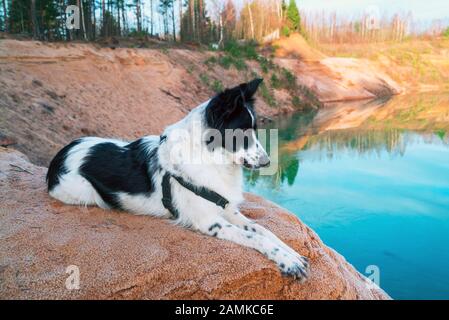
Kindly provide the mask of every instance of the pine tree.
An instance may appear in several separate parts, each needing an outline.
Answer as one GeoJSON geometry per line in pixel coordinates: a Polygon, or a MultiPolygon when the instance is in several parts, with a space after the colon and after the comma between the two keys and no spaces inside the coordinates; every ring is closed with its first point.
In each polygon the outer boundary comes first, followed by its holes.
{"type": "Polygon", "coordinates": [[[8,30],[8,21],[6,5],[6,0],[2,0],[3,17],[3,27],[5,32],[9,31],[8,30]]]}
{"type": "Polygon", "coordinates": [[[165,38],[167,38],[169,33],[169,10],[171,9],[172,1],[173,0],[160,0],[159,5],[159,12],[162,16],[163,18],[163,26],[164,34],[165,38]]]}
{"type": "Polygon", "coordinates": [[[135,0],[135,4],[136,10],[135,15],[136,13],[137,27],[137,32],[140,34],[142,31],[142,19],[141,4],[141,0],[135,0]]]}
{"type": "Polygon", "coordinates": [[[287,10],[287,21],[288,25],[292,32],[293,31],[299,31],[300,29],[300,22],[301,24],[299,11],[297,7],[296,2],[295,0],[290,0],[287,10]]]}
{"type": "Polygon", "coordinates": [[[36,0],[31,0],[30,10],[31,20],[32,30],[33,38],[35,39],[39,39],[40,35],[39,28],[38,19],[37,21],[36,4],[36,0]]]}

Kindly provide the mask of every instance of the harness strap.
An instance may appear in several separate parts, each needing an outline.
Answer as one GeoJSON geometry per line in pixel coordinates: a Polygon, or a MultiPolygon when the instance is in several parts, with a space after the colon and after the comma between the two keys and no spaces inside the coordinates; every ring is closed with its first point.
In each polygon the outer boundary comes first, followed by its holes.
{"type": "MultiPolygon", "coordinates": [[[[172,175],[167,170],[163,177],[161,185],[162,187],[162,202],[164,206],[172,215],[174,219],[179,218],[179,212],[173,205],[171,190],[170,179],[172,177],[177,180],[180,185],[194,193],[196,195],[217,205],[225,209],[229,202],[226,198],[223,197],[219,194],[214,191],[204,187],[200,187],[196,186],[185,180],[181,176],[172,175]]],[[[161,135],[159,144],[161,144],[167,139],[167,135],[161,135]]]]}
{"type": "Polygon", "coordinates": [[[177,219],[179,217],[179,213],[177,209],[173,206],[172,199],[171,191],[170,178],[171,176],[169,172],[166,172],[163,177],[162,182],[162,202],[165,208],[172,214],[173,218],[173,219],[177,219]]]}
{"type": "Polygon", "coordinates": [[[189,182],[184,180],[182,177],[170,174],[168,171],[164,174],[162,181],[162,195],[163,193],[162,202],[164,207],[172,213],[174,219],[179,218],[179,213],[177,209],[173,206],[171,190],[170,179],[172,177],[178,181],[178,183],[198,196],[215,204],[225,209],[229,202],[226,198],[223,197],[219,194],[214,191],[204,187],[199,187],[194,185],[189,182]]]}
{"type": "Polygon", "coordinates": [[[182,186],[196,194],[196,195],[201,197],[225,209],[229,201],[214,191],[204,187],[199,187],[194,185],[189,182],[184,180],[182,177],[173,175],[173,176],[182,186]]]}

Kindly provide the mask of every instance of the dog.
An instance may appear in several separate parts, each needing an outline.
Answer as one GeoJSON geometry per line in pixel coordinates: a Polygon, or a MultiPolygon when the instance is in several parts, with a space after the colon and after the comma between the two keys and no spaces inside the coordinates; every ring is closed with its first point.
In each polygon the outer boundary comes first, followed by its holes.
{"type": "Polygon", "coordinates": [[[102,208],[123,210],[136,214],[170,218],[179,225],[190,228],[204,234],[233,242],[257,250],[276,263],[282,274],[292,276],[302,281],[308,277],[309,271],[308,259],[300,255],[271,232],[239,213],[238,205],[243,201],[242,183],[243,179],[242,167],[256,169],[270,165],[270,159],[255,134],[257,128],[254,96],[262,80],[257,78],[251,81],[223,91],[194,109],[180,121],[167,127],[161,136],[147,136],[132,142],[94,137],[86,137],[75,140],[61,149],[51,161],[46,178],[50,196],[70,205],[96,205],[102,208]],[[235,132],[243,133],[243,139],[237,139],[235,132]],[[198,162],[191,158],[202,155],[198,162]]]}

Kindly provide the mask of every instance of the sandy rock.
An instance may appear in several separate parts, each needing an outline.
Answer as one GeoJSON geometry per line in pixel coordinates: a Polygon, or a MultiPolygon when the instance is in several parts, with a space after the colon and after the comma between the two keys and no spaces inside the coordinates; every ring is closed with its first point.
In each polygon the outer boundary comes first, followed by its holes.
{"type": "Polygon", "coordinates": [[[378,288],[367,286],[364,278],[337,253],[323,244],[316,234],[293,215],[281,208],[256,196],[248,194],[242,208],[243,213],[270,229],[300,253],[310,258],[312,267],[311,278],[304,285],[281,275],[274,264],[256,251],[225,241],[206,236],[172,225],[169,221],[155,218],[99,209],[63,205],[47,196],[44,180],[46,169],[31,164],[23,154],[0,147],[0,298],[67,299],[175,299],[389,299],[388,295],[378,288]],[[80,290],[66,290],[66,267],[76,265],[80,272],[80,290]]]}
{"type": "Polygon", "coordinates": [[[275,42],[277,49],[275,62],[280,65],[292,71],[297,77],[299,83],[311,89],[316,95],[321,102],[349,101],[353,100],[372,99],[400,94],[403,90],[394,80],[369,60],[362,59],[335,57],[327,57],[316,49],[311,47],[300,34],[294,34],[289,37],[281,39],[275,42]]]}

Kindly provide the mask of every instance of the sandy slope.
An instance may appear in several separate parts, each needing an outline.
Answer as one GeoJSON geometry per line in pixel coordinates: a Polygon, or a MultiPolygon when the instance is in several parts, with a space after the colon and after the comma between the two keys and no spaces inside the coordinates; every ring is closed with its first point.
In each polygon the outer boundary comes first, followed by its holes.
{"type": "Polygon", "coordinates": [[[434,38],[418,39],[411,38],[401,42],[355,43],[320,44],[319,48],[325,52],[330,56],[334,56],[361,59],[367,59],[380,70],[387,74],[398,83],[408,92],[414,93],[418,92],[445,91],[449,90],[449,38],[439,37],[432,37],[434,38]]]}
{"type": "Polygon", "coordinates": [[[287,38],[284,38],[275,42],[276,52],[277,59],[275,61],[282,66],[291,70],[297,75],[299,82],[312,90],[322,102],[329,102],[355,100],[367,99],[395,95],[402,92],[402,88],[388,75],[376,65],[367,59],[344,58],[338,57],[329,57],[308,45],[308,43],[298,34],[294,34],[287,38]]]}
{"type": "MultiPolygon", "coordinates": [[[[88,135],[114,136],[126,139],[132,139],[149,134],[159,134],[165,126],[178,120],[188,113],[190,109],[209,98],[214,93],[197,78],[203,71],[206,55],[198,51],[180,50],[175,49],[165,52],[159,50],[98,48],[92,45],[82,44],[43,44],[39,42],[4,40],[0,42],[0,135],[11,137],[17,141],[16,147],[30,156],[33,163],[48,164],[49,159],[63,144],[76,137],[88,135]]],[[[224,85],[234,85],[245,81],[234,69],[222,74],[219,70],[208,70],[209,74],[217,73],[224,85]]],[[[266,115],[270,113],[263,101],[259,101],[258,106],[266,115]]]]}

